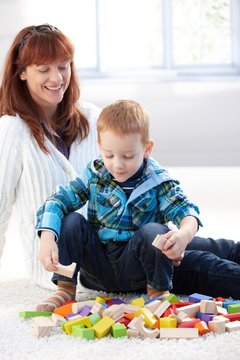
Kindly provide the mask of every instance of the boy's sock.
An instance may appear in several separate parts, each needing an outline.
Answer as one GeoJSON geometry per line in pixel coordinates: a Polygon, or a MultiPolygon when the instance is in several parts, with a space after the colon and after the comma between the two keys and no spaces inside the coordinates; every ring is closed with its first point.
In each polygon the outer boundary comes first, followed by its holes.
{"type": "Polygon", "coordinates": [[[147,285],[147,294],[148,294],[150,299],[152,299],[160,296],[165,297],[167,297],[169,295],[169,291],[160,291],[153,288],[149,285],[147,285]]]}
{"type": "Polygon", "coordinates": [[[76,292],[76,286],[73,282],[69,281],[58,281],[57,286],[57,290],[51,297],[47,299],[37,306],[36,310],[39,311],[52,311],[56,308],[61,306],[67,301],[75,300],[76,292]]]}

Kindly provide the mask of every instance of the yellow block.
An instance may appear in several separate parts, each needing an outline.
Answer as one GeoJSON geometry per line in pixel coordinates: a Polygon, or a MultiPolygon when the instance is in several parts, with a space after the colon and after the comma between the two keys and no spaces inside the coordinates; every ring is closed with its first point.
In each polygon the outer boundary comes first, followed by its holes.
{"type": "Polygon", "coordinates": [[[177,326],[177,320],[176,318],[164,317],[159,319],[160,321],[160,328],[176,328],[177,326]]]}
{"type": "Polygon", "coordinates": [[[94,331],[97,338],[101,338],[107,335],[111,330],[112,325],[116,322],[111,318],[109,316],[105,316],[93,326],[94,331]]]}
{"type": "Polygon", "coordinates": [[[131,302],[132,305],[142,307],[144,306],[145,302],[144,298],[140,297],[140,298],[133,299],[131,302]]]}
{"type": "Polygon", "coordinates": [[[70,335],[72,332],[72,326],[75,325],[82,324],[86,326],[87,328],[91,328],[92,326],[91,322],[90,321],[89,317],[85,316],[84,317],[74,320],[67,321],[63,324],[63,328],[66,333],[70,335]]]}
{"type": "Polygon", "coordinates": [[[147,327],[151,327],[156,323],[157,319],[148,308],[144,307],[142,308],[140,308],[135,314],[136,317],[140,317],[138,316],[143,315],[144,317],[144,321],[147,327]]]}

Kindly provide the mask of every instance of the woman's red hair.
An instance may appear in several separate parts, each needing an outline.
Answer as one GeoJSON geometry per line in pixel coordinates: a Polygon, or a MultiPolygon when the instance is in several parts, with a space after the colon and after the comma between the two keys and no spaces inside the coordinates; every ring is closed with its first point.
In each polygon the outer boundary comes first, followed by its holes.
{"type": "Polygon", "coordinates": [[[87,119],[80,111],[77,107],[77,102],[80,96],[80,91],[73,59],[74,55],[74,47],[68,38],[59,30],[49,25],[41,25],[39,26],[30,26],[21,30],[16,37],[8,53],[3,74],[2,84],[0,88],[0,116],[5,115],[14,115],[18,114],[30,129],[40,148],[45,152],[49,152],[45,144],[44,137],[44,131],[40,122],[41,119],[54,129],[68,146],[79,136],[80,141],[88,135],[89,129],[89,124],[87,119]],[[31,65],[50,64],[59,61],[70,61],[71,71],[70,83],[61,102],[58,106],[56,116],[56,127],[54,128],[49,122],[42,110],[33,100],[30,95],[25,81],[20,80],[20,74],[27,66],[31,65]]]}

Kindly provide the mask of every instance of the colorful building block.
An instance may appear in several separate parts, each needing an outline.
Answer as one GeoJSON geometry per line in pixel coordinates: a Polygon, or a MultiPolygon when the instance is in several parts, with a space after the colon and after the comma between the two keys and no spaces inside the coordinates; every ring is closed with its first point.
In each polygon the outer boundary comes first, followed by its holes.
{"type": "Polygon", "coordinates": [[[92,328],[85,328],[83,324],[79,325],[74,325],[72,328],[72,333],[74,337],[77,337],[88,340],[93,340],[95,337],[94,329],[92,328]]]}
{"type": "Polygon", "coordinates": [[[46,312],[42,311],[44,312],[38,311],[21,311],[20,313],[19,311],[19,316],[23,318],[41,317],[50,317],[52,314],[52,312],[46,312]]]}
{"type": "Polygon", "coordinates": [[[72,278],[76,269],[76,263],[73,262],[72,264],[66,266],[59,263],[56,265],[57,269],[55,272],[56,273],[67,277],[72,278]]]}
{"type": "Polygon", "coordinates": [[[121,323],[116,323],[112,325],[112,336],[115,338],[123,337],[127,335],[127,329],[125,325],[121,323]]]}
{"type": "Polygon", "coordinates": [[[101,338],[107,335],[111,330],[112,325],[116,322],[111,318],[108,316],[104,316],[100,321],[95,324],[94,324],[93,328],[95,333],[95,335],[97,338],[101,338]]]}

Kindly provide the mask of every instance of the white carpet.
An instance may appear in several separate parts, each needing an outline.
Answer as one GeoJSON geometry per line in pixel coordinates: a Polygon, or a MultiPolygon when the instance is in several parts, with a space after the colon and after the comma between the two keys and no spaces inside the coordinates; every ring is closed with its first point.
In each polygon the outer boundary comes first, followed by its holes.
{"type": "MultiPolygon", "coordinates": [[[[41,360],[45,359],[52,360],[74,359],[87,360],[104,360],[127,359],[136,360],[175,359],[187,359],[238,360],[240,356],[240,332],[228,333],[220,335],[209,334],[193,340],[127,339],[129,338],[114,339],[109,337],[90,341],[81,340],[56,331],[48,338],[36,338],[32,333],[32,321],[19,319],[19,311],[34,310],[37,303],[49,295],[49,291],[33,285],[24,277],[24,267],[21,255],[22,251],[15,237],[10,237],[5,250],[0,273],[0,360],[41,360]]],[[[183,182],[181,182],[189,197],[198,203],[202,211],[202,219],[205,227],[200,234],[216,237],[222,236],[239,240],[240,194],[239,190],[240,178],[240,168],[173,168],[172,173],[183,182]]],[[[83,294],[81,300],[89,295],[83,294]]]]}
{"type": "Polygon", "coordinates": [[[45,359],[52,360],[78,359],[87,360],[102,360],[131,359],[144,360],[149,359],[153,360],[162,358],[167,359],[201,359],[208,358],[222,360],[237,360],[240,356],[240,332],[228,333],[221,335],[217,335],[211,334],[191,340],[179,339],[180,340],[140,339],[130,339],[126,338],[116,339],[109,337],[89,341],[77,339],[72,336],[65,335],[60,329],[53,331],[51,337],[37,338],[33,335],[32,320],[19,318],[19,312],[26,310],[34,310],[37,303],[42,299],[49,294],[49,291],[30,284],[28,280],[24,279],[15,281],[1,281],[0,318],[0,358],[3,360],[41,360],[45,359]]]}

